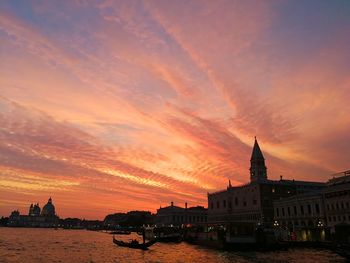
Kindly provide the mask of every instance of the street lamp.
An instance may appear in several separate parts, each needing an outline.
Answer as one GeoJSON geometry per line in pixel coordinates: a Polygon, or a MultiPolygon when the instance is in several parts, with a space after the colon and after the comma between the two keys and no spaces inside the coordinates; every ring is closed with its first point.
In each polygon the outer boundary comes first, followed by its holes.
{"type": "Polygon", "coordinates": [[[320,220],[319,219],[317,226],[319,227],[323,227],[323,222],[320,220]]]}

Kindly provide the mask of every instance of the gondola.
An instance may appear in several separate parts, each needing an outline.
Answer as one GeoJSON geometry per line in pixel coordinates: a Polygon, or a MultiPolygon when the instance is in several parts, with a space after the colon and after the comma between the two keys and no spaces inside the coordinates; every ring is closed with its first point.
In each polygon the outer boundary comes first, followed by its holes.
{"type": "Polygon", "coordinates": [[[119,246],[132,248],[135,249],[139,249],[146,250],[152,245],[158,241],[156,239],[148,241],[149,242],[141,243],[137,242],[139,241],[134,240],[130,242],[126,242],[115,239],[114,235],[113,238],[113,243],[114,243],[119,246]]]}

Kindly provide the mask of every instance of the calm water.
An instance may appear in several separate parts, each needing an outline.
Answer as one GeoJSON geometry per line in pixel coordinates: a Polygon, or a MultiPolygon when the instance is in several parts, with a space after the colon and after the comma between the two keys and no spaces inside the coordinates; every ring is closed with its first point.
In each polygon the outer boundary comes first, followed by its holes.
{"type": "MultiPolygon", "coordinates": [[[[176,244],[166,244],[158,243],[154,245],[147,251],[140,251],[116,246],[112,242],[112,236],[106,233],[80,230],[29,229],[23,228],[0,228],[0,262],[98,262],[196,262],[217,262],[221,263],[228,262],[315,262],[319,263],[326,262],[345,262],[345,259],[329,251],[305,249],[285,251],[281,252],[257,253],[247,252],[243,253],[223,252],[199,247],[184,243],[176,244]]],[[[124,236],[121,239],[127,240],[136,236],[124,236]]]]}

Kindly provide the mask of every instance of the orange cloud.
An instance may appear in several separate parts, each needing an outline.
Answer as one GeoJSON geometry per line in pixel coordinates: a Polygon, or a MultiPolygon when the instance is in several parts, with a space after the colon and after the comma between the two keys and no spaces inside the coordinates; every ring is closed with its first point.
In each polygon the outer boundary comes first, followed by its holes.
{"type": "Polygon", "coordinates": [[[17,4],[10,1],[3,4],[0,16],[1,65],[0,70],[0,192],[7,197],[1,200],[0,215],[8,215],[12,209],[19,208],[24,213],[30,202],[45,201],[51,194],[61,216],[101,217],[110,212],[138,209],[153,210],[170,202],[206,205],[206,193],[225,188],[229,178],[235,184],[245,183],[248,179],[249,160],[253,135],[257,137],[266,157],[270,178],[286,177],[305,180],[326,180],[329,174],[348,168],[350,154],[348,145],[350,124],[349,113],[349,38],[347,23],[338,23],[334,31],[331,24],[322,31],[322,41],[315,41],[303,32],[296,31],[300,20],[294,12],[282,13],[288,2],[266,3],[259,1],[190,1],[133,1],[123,2],[105,1],[97,3],[75,1],[57,5],[53,3],[38,4],[27,1],[31,8],[16,8],[17,4]],[[304,37],[301,43],[293,39],[294,35],[304,37]],[[290,22],[286,17],[295,16],[290,22]]]}

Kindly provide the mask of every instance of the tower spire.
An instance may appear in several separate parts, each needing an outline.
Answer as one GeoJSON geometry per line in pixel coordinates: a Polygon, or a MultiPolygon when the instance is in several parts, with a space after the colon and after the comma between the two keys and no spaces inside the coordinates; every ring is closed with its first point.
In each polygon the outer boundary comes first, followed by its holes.
{"type": "Polygon", "coordinates": [[[250,161],[251,163],[250,170],[250,174],[251,182],[256,181],[266,180],[267,178],[267,173],[265,163],[266,162],[255,135],[255,139],[251,157],[250,161]]]}
{"type": "Polygon", "coordinates": [[[264,157],[261,150],[255,135],[255,140],[253,148],[251,158],[251,162],[252,160],[256,160],[260,159],[259,160],[263,159],[264,161],[264,157]]]}

